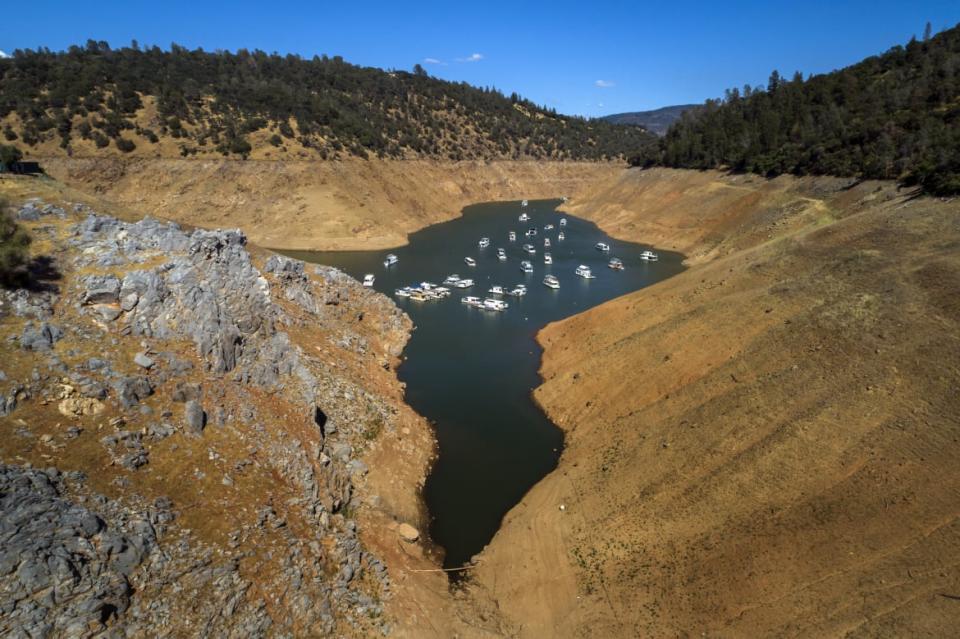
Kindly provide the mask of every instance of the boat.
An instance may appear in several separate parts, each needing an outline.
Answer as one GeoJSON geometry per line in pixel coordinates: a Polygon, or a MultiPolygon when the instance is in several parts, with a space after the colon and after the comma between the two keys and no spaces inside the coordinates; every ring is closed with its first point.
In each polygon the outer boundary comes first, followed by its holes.
{"type": "Polygon", "coordinates": [[[399,297],[410,297],[411,293],[410,287],[403,287],[395,290],[395,295],[399,297]]]}
{"type": "Polygon", "coordinates": [[[507,295],[517,297],[521,297],[527,294],[526,287],[518,285],[509,291],[507,291],[507,295]]]}
{"type": "Polygon", "coordinates": [[[443,282],[444,284],[449,285],[455,285],[460,279],[459,274],[450,274],[443,282]]]}
{"type": "Polygon", "coordinates": [[[450,289],[446,287],[438,286],[433,289],[433,291],[436,295],[442,298],[449,297],[451,293],[450,289]]]}
{"type": "Polygon", "coordinates": [[[552,255],[549,253],[544,253],[544,263],[549,265],[553,263],[552,255]]]}
{"type": "Polygon", "coordinates": [[[485,237],[483,237],[478,241],[478,246],[481,248],[485,248],[489,246],[490,242],[489,238],[485,237]]]}
{"type": "Polygon", "coordinates": [[[485,310],[500,311],[504,311],[509,305],[508,303],[501,300],[496,299],[492,298],[487,298],[483,300],[482,307],[485,310]]]}
{"type": "Polygon", "coordinates": [[[561,218],[559,223],[561,227],[562,226],[566,226],[567,222],[566,218],[561,218]]]}
{"type": "Polygon", "coordinates": [[[521,283],[515,285],[515,288],[518,289],[525,291],[527,290],[527,286],[525,284],[521,283]]]}
{"type": "Polygon", "coordinates": [[[373,287],[375,280],[375,274],[365,274],[363,281],[363,287],[373,287]]]}
{"type": "Polygon", "coordinates": [[[536,227],[530,227],[527,232],[527,236],[535,236],[539,233],[536,227]]]}
{"type": "Polygon", "coordinates": [[[619,259],[614,257],[610,259],[608,263],[608,267],[615,270],[624,270],[624,266],[623,262],[619,259]]]}
{"type": "Polygon", "coordinates": [[[602,242],[598,242],[595,246],[596,249],[604,252],[608,252],[610,250],[610,246],[607,244],[602,242]]]}
{"type": "Polygon", "coordinates": [[[521,206],[523,207],[527,207],[528,205],[528,200],[524,199],[523,201],[522,199],[521,206]]]}
{"type": "Polygon", "coordinates": [[[516,232],[514,231],[510,231],[508,236],[509,240],[509,241],[513,242],[516,241],[516,232]]]}
{"type": "Polygon", "coordinates": [[[476,265],[476,261],[474,258],[470,257],[465,257],[464,260],[465,264],[471,267],[477,266],[476,265]]]}
{"type": "Polygon", "coordinates": [[[418,289],[412,289],[410,292],[409,298],[414,301],[425,301],[429,299],[428,295],[425,292],[418,289]]]}
{"type": "Polygon", "coordinates": [[[553,224],[548,224],[544,226],[544,230],[547,231],[555,229],[553,224]]]}
{"type": "Polygon", "coordinates": [[[544,238],[544,246],[545,248],[549,248],[551,246],[551,242],[549,238],[544,238]]]}
{"type": "Polygon", "coordinates": [[[536,253],[536,249],[533,245],[527,244],[525,246],[524,244],[524,249],[527,253],[532,255],[536,253]]]}
{"type": "Polygon", "coordinates": [[[579,265],[575,270],[575,274],[583,278],[587,279],[591,279],[595,277],[592,273],[590,268],[585,265],[579,265]]]}
{"type": "Polygon", "coordinates": [[[472,287],[474,284],[474,280],[467,278],[465,279],[461,279],[456,282],[451,285],[462,289],[472,287]]]}
{"type": "Polygon", "coordinates": [[[520,265],[521,270],[526,273],[534,272],[533,271],[533,267],[531,262],[527,261],[522,261],[520,265]]]}
{"type": "Polygon", "coordinates": [[[503,261],[504,261],[508,258],[505,251],[502,247],[497,249],[497,254],[498,260],[503,261]]]}
{"type": "Polygon", "coordinates": [[[397,256],[394,254],[388,254],[384,261],[384,266],[389,267],[395,265],[399,261],[397,256]]]}
{"type": "Polygon", "coordinates": [[[492,295],[505,295],[504,287],[498,285],[494,285],[489,289],[488,293],[492,295]]]}
{"type": "Polygon", "coordinates": [[[466,296],[461,298],[461,302],[466,305],[470,306],[479,307],[482,303],[479,297],[471,296],[466,296]]]}
{"type": "Polygon", "coordinates": [[[562,231],[558,233],[558,241],[562,241],[565,239],[565,235],[562,231]]]}
{"type": "Polygon", "coordinates": [[[650,250],[644,250],[640,255],[640,259],[646,261],[658,261],[658,255],[650,250]]]}
{"type": "Polygon", "coordinates": [[[526,213],[522,213],[517,219],[521,222],[525,222],[529,220],[531,218],[526,213]]]}
{"type": "Polygon", "coordinates": [[[552,275],[547,275],[544,277],[543,284],[546,286],[553,289],[559,289],[560,285],[559,281],[557,277],[552,275]]]}

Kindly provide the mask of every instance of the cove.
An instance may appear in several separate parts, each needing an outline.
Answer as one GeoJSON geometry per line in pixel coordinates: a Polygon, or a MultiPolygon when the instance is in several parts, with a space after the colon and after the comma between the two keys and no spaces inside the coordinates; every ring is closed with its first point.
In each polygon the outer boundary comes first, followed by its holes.
{"type": "Polygon", "coordinates": [[[682,272],[682,254],[659,251],[659,262],[643,262],[638,255],[648,247],[609,238],[592,223],[557,211],[562,200],[539,200],[522,207],[520,201],[477,204],[464,208],[462,217],[410,234],[408,245],[389,251],[312,252],[283,250],[286,255],[306,261],[335,266],[361,281],[366,273],[376,274],[375,289],[393,298],[410,316],[416,326],[397,374],[406,385],[406,402],[434,424],[440,452],[423,492],[431,518],[430,538],[445,549],[445,568],[463,566],[491,540],[504,516],[535,483],[556,467],[563,445],[563,434],[533,402],[531,391],[538,385],[541,350],[534,337],[546,325],[682,272]],[[471,289],[452,289],[452,295],[444,300],[420,302],[394,295],[396,289],[426,281],[439,284],[453,272],[477,282],[471,289]],[[502,297],[511,305],[503,313],[472,308],[461,303],[461,296],[491,297],[487,292],[492,285],[512,286],[524,282],[529,290],[525,297],[502,297]],[[590,266],[596,278],[587,280],[573,273],[579,264],[590,266]],[[557,276],[561,286],[556,291],[541,284],[546,273],[557,276]],[[552,265],[544,265],[544,237],[551,239],[552,265]],[[626,268],[617,272],[606,266],[610,257],[620,257],[626,268]],[[400,261],[389,269],[383,266],[386,253],[395,253],[400,261]],[[532,261],[535,272],[527,274],[519,270],[522,259],[532,261]],[[609,254],[594,249],[597,241],[611,245],[609,254]],[[531,257],[520,248],[528,242],[538,251],[531,257]],[[490,247],[478,248],[480,237],[490,237],[490,247]],[[497,248],[505,248],[508,260],[497,260],[497,248]],[[474,268],[463,263],[467,255],[477,260],[474,268]],[[524,237],[530,227],[539,229],[536,237],[524,237]],[[507,241],[510,230],[518,232],[516,242],[507,241]],[[523,211],[532,218],[526,222],[517,221],[523,211]],[[567,219],[566,227],[560,227],[561,216],[567,219]],[[562,229],[565,240],[556,238],[562,229]]]}

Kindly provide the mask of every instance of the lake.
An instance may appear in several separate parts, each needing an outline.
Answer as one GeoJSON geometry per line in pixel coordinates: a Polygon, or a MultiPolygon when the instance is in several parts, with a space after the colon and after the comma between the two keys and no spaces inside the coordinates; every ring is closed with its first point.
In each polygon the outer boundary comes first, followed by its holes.
{"type": "Polygon", "coordinates": [[[538,385],[541,350],[535,341],[536,333],[547,324],[657,282],[683,270],[681,254],[658,251],[659,262],[641,261],[640,254],[647,246],[610,239],[592,223],[556,211],[562,200],[539,200],[522,207],[520,201],[485,203],[464,208],[462,217],[410,234],[409,245],[389,251],[312,252],[284,251],[290,257],[334,266],[361,280],[367,272],[376,275],[374,288],[394,299],[410,316],[416,326],[397,374],[406,385],[406,402],[434,423],[440,453],[428,479],[424,496],[431,517],[430,538],[445,549],[445,567],[460,567],[490,541],[507,511],[537,482],[556,467],[563,443],[563,434],[532,401],[531,391],[538,385]],[[396,289],[426,281],[438,284],[453,273],[477,282],[471,289],[457,289],[445,300],[420,302],[394,295],[396,289]],[[492,297],[487,292],[492,285],[512,286],[524,282],[529,292],[523,297],[503,297],[510,307],[501,313],[462,305],[461,296],[492,297]],[[546,273],[558,277],[561,288],[554,290],[541,284],[546,273]],[[596,278],[587,280],[574,274],[580,264],[589,266],[596,278]],[[551,239],[552,265],[544,265],[544,237],[551,239]],[[626,269],[615,272],[606,265],[611,257],[621,258],[626,269]],[[389,269],[382,264],[387,253],[394,253],[400,261],[389,269]],[[533,262],[534,273],[520,271],[521,259],[533,262]],[[532,257],[520,248],[527,242],[537,247],[532,257]],[[599,241],[611,245],[608,254],[594,248],[599,241]],[[496,249],[504,248],[509,259],[499,262],[496,249]],[[490,247],[478,248],[480,237],[490,237],[490,247]],[[525,237],[525,231],[533,226],[539,230],[535,237],[525,237]],[[518,232],[516,242],[507,241],[510,230],[518,232]],[[477,260],[474,268],[463,263],[468,256],[477,260]],[[523,211],[532,218],[527,222],[517,221],[523,211]],[[566,240],[557,240],[562,229],[566,240]]]}

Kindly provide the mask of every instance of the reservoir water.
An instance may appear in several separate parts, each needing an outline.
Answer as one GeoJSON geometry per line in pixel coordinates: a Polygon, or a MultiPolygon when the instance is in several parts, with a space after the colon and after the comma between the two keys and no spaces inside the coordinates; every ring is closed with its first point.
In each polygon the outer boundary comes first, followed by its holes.
{"type": "Polygon", "coordinates": [[[338,267],[361,281],[366,273],[376,274],[375,289],[393,298],[410,316],[416,326],[397,374],[406,385],[406,402],[435,424],[440,454],[425,486],[425,499],[431,516],[430,537],[445,550],[445,567],[460,567],[489,542],[507,511],[539,480],[556,467],[563,443],[562,433],[532,401],[531,392],[539,383],[540,349],[534,338],[542,326],[657,282],[683,270],[680,254],[659,251],[659,262],[643,262],[639,256],[646,246],[610,239],[592,223],[556,211],[562,200],[541,200],[522,207],[519,201],[477,204],[464,209],[462,217],[412,233],[408,246],[388,251],[317,252],[283,251],[291,257],[338,267]],[[457,289],[445,300],[420,302],[394,295],[396,289],[426,281],[438,284],[453,273],[477,282],[471,289],[457,289]],[[501,313],[462,305],[461,296],[492,297],[486,292],[493,284],[511,288],[522,282],[528,289],[526,297],[502,297],[510,306],[501,313]],[[556,275],[561,287],[554,290],[541,284],[546,274],[556,275]],[[553,265],[544,265],[544,238],[550,238],[553,265]],[[589,266],[596,278],[584,279],[574,273],[580,264],[589,266]],[[618,272],[607,267],[610,257],[621,258],[626,268],[618,272]],[[382,262],[389,251],[400,258],[396,265],[386,268],[382,262]],[[520,271],[522,259],[533,263],[533,274],[520,271]],[[520,248],[527,243],[535,245],[536,255],[529,255],[520,248]],[[594,248],[599,241],[611,246],[608,254],[594,248]],[[490,247],[478,248],[480,237],[490,237],[490,247]],[[497,248],[505,248],[507,261],[497,260],[497,248]],[[527,228],[538,228],[536,237],[525,237],[527,228]],[[473,268],[464,263],[465,256],[477,260],[473,268]],[[518,234],[515,243],[507,240],[511,229],[518,234]],[[523,211],[532,218],[526,222],[517,221],[523,211]]]}

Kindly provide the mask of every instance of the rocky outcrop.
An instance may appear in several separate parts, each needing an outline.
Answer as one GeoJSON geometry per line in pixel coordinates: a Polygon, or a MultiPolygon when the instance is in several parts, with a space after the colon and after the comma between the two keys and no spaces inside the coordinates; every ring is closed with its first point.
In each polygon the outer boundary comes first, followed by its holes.
{"type": "MultiPolygon", "coordinates": [[[[387,632],[391,625],[383,615],[384,601],[392,595],[386,563],[364,546],[355,512],[364,505],[356,484],[368,471],[358,458],[369,444],[364,425],[374,420],[393,429],[396,408],[340,370],[343,357],[380,369],[401,349],[410,321],[389,301],[330,268],[305,269],[302,263],[279,257],[266,258],[262,272],[241,231],[192,231],[150,218],[131,223],[81,210],[69,214],[58,208],[50,239],[62,248],[60,292],[7,291],[0,300],[0,318],[18,355],[15,379],[0,373],[0,413],[14,417],[10,435],[30,444],[31,456],[104,474],[95,482],[20,465],[0,467],[0,565],[1,621],[14,636],[84,636],[104,631],[132,636],[185,635],[247,636],[387,632]],[[322,330],[324,358],[305,352],[289,331],[322,330]],[[92,489],[91,482],[116,494],[106,498],[92,489]],[[357,315],[369,318],[355,327],[357,315]]],[[[51,208],[36,201],[22,210],[27,223],[51,208]]]]}

